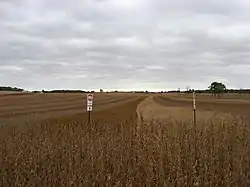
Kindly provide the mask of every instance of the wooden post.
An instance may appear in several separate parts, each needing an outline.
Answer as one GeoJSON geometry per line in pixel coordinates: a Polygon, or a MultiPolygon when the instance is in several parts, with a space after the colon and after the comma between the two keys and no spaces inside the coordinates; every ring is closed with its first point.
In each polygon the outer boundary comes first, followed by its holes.
{"type": "Polygon", "coordinates": [[[88,111],[88,124],[92,123],[91,122],[91,111],[88,111]]]}
{"type": "Polygon", "coordinates": [[[87,106],[88,118],[88,122],[90,125],[91,121],[91,113],[93,109],[92,107],[93,105],[93,94],[87,94],[87,106]]]}
{"type": "Polygon", "coordinates": [[[195,129],[196,129],[196,101],[195,92],[193,92],[193,121],[195,129]]]}

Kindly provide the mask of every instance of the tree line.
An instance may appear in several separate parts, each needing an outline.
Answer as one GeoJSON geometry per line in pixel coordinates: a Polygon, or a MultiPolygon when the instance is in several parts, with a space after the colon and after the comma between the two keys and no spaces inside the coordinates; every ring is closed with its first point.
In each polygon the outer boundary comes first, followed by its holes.
{"type": "MultiPolygon", "coordinates": [[[[192,89],[188,89],[185,91],[182,92],[185,93],[191,93],[195,91],[197,93],[209,93],[213,95],[215,97],[219,97],[223,96],[224,93],[231,93],[246,94],[250,94],[250,89],[227,89],[226,85],[224,83],[215,81],[210,84],[207,89],[202,90],[192,89]]],[[[31,91],[34,93],[94,93],[94,91],[75,90],[55,90],[49,91],[44,90],[40,91],[31,91]]],[[[0,86],[0,91],[10,91],[21,92],[25,91],[24,89],[15,87],[5,86],[0,86]]],[[[181,92],[179,88],[178,90],[166,91],[162,91],[159,93],[176,93],[181,92]]],[[[132,93],[149,93],[147,90],[145,91],[135,91],[132,93]]],[[[100,92],[104,92],[103,89],[100,89],[100,92]]],[[[119,91],[115,91],[113,92],[117,92],[119,91]]]]}
{"type": "Polygon", "coordinates": [[[20,88],[15,87],[5,86],[0,86],[0,91],[10,91],[21,92],[25,90],[20,88]]]}
{"type": "Polygon", "coordinates": [[[86,93],[86,91],[80,90],[56,90],[48,91],[42,90],[42,93],[86,93]]]}
{"type": "MultiPolygon", "coordinates": [[[[194,93],[192,92],[201,93],[206,93],[211,94],[215,97],[219,97],[223,96],[224,93],[229,93],[246,94],[250,94],[250,89],[227,89],[227,88],[225,84],[221,82],[217,82],[215,81],[210,84],[207,89],[200,90],[198,89],[188,89],[185,91],[182,92],[185,93],[194,93]]],[[[167,92],[170,93],[179,93],[181,92],[179,88],[178,90],[174,90],[167,92]]]]}

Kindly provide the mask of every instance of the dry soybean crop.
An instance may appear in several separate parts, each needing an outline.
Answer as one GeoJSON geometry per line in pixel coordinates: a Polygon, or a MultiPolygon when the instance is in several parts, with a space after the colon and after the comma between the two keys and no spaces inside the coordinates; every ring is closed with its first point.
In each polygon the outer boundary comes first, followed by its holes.
{"type": "Polygon", "coordinates": [[[223,99],[214,99],[209,96],[197,95],[197,124],[194,125],[192,117],[192,102],[191,95],[112,93],[95,93],[93,111],[91,115],[91,123],[87,122],[88,116],[86,110],[86,94],[37,94],[8,94],[0,95],[0,186],[81,186],[209,186],[250,186],[250,126],[249,122],[250,104],[250,97],[243,98],[227,97],[223,99]]]}

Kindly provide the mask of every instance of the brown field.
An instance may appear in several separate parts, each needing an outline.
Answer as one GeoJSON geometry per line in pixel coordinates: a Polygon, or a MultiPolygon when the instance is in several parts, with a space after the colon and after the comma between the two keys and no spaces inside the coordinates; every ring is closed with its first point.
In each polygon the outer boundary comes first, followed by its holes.
{"type": "Polygon", "coordinates": [[[210,95],[202,94],[197,95],[197,125],[193,124],[192,99],[191,94],[139,94],[117,93],[95,93],[91,124],[87,124],[86,99],[86,94],[4,94],[0,99],[0,186],[115,186],[228,186],[250,186],[250,125],[249,121],[250,105],[250,99],[248,95],[240,96],[236,94],[228,94],[220,99],[213,99],[210,95]]]}
{"type": "MultiPolygon", "coordinates": [[[[84,114],[86,111],[86,94],[35,94],[25,93],[19,95],[13,94],[5,95],[4,97],[0,97],[0,122],[3,124],[14,123],[16,119],[18,123],[26,123],[27,121],[31,122],[35,121],[39,121],[51,118],[74,114],[84,114]]],[[[102,93],[104,94],[95,94],[95,101],[93,107],[95,111],[97,111],[112,107],[118,104],[122,104],[136,99],[140,96],[136,96],[127,94],[120,94],[118,93],[114,95],[110,94],[102,93]]]]}

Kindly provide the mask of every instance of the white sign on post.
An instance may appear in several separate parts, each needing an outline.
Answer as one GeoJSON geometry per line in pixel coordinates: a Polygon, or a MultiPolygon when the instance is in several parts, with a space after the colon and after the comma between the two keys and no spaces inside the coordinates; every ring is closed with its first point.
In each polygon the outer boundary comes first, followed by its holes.
{"type": "Polygon", "coordinates": [[[87,106],[87,111],[92,111],[93,107],[92,109],[92,106],[87,106]]]}
{"type": "Polygon", "coordinates": [[[93,109],[92,105],[93,107],[93,94],[88,94],[87,97],[87,111],[92,111],[93,109]]]}

